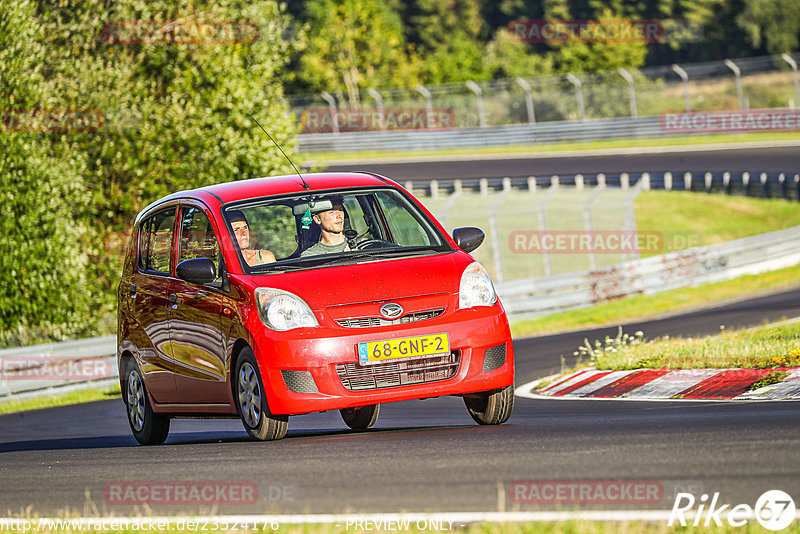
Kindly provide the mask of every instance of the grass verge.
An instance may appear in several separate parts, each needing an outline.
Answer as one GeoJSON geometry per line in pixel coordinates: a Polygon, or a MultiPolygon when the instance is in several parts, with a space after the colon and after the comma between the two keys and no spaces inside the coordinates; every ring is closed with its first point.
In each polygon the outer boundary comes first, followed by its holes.
{"type": "Polygon", "coordinates": [[[639,232],[659,232],[663,237],[663,244],[658,250],[644,256],[659,254],[701,245],[710,245],[745,237],[800,225],[800,207],[798,203],[783,200],[677,191],[648,191],[638,196],[634,203],[636,226],[639,232]]]}
{"type": "Polygon", "coordinates": [[[481,148],[445,149],[426,151],[383,151],[348,153],[344,154],[340,152],[328,153],[301,153],[304,164],[322,168],[327,164],[334,164],[338,161],[365,160],[383,158],[403,158],[487,154],[529,153],[534,154],[542,152],[572,152],[576,151],[648,147],[700,146],[713,144],[782,141],[796,141],[796,133],[779,133],[764,133],[672,136],[649,139],[632,139],[602,140],[586,142],[552,143],[533,145],[519,145],[481,148]]]}
{"type": "Polygon", "coordinates": [[[759,294],[767,291],[797,286],[800,281],[800,265],[756,275],[748,275],[733,280],[672,290],[652,295],[631,297],[534,319],[515,320],[511,326],[512,336],[516,338],[531,335],[612,325],[633,320],[645,320],[657,316],[759,294]]]}
{"type": "Polygon", "coordinates": [[[63,393],[55,392],[46,396],[22,400],[12,400],[0,403],[0,414],[4,414],[44,408],[89,402],[106,399],[120,397],[121,393],[119,384],[118,383],[110,387],[88,389],[63,393]]]}
{"type": "MultiPolygon", "coordinates": [[[[464,526],[453,525],[452,531],[468,534],[548,534],[552,533],[581,534],[636,534],[640,533],[669,534],[678,533],[691,534],[708,533],[710,527],[693,527],[688,520],[686,527],[669,526],[665,522],[644,522],[630,521],[596,522],[581,520],[574,521],[495,523],[475,523],[464,526]]],[[[369,531],[378,533],[399,531],[415,533],[451,530],[446,521],[442,528],[418,528],[412,521],[408,529],[403,528],[385,529],[377,527],[372,522],[369,529],[358,529],[351,525],[310,524],[304,525],[282,525],[276,530],[268,526],[255,529],[245,529],[246,532],[279,532],[289,534],[305,534],[309,533],[334,534],[369,531]]],[[[753,519],[740,527],[733,527],[723,519],[722,526],[712,527],[714,532],[744,534],[768,532],[753,519]]],[[[165,529],[133,528],[107,530],[103,528],[102,532],[135,533],[139,534],[169,532],[196,532],[196,530],[183,530],[169,527],[165,529]]],[[[91,531],[66,528],[62,529],[38,528],[15,530],[15,532],[34,532],[68,534],[91,531]]],[[[781,532],[792,534],[800,533],[800,524],[796,521],[781,532]]],[[[207,529],[212,532],[235,532],[234,530],[207,529]]]]}
{"type": "MultiPolygon", "coordinates": [[[[620,333],[614,338],[607,337],[604,342],[597,341],[592,346],[588,341],[574,353],[582,360],[586,358],[599,370],[625,370],[645,368],[664,369],[679,369],[736,368],[763,369],[800,366],[800,330],[797,323],[789,323],[737,331],[724,332],[720,334],[698,338],[660,338],[645,342],[642,331],[632,335],[620,333]]],[[[763,385],[780,381],[787,375],[777,371],[762,377],[763,385]]]]}

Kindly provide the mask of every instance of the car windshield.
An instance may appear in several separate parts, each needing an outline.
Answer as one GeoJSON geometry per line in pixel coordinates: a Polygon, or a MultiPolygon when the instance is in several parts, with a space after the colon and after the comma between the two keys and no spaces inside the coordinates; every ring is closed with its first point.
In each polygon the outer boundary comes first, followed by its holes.
{"type": "Polygon", "coordinates": [[[237,202],[224,208],[225,219],[237,245],[239,255],[246,272],[293,270],[330,264],[381,260],[379,259],[448,251],[452,250],[442,235],[419,208],[399,191],[392,189],[362,190],[309,193],[237,202]]]}

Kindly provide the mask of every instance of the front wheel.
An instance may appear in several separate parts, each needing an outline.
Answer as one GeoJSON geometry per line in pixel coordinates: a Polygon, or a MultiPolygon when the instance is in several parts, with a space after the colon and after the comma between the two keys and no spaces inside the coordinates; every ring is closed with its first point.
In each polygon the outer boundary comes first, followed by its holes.
{"type": "Polygon", "coordinates": [[[373,405],[354,408],[345,408],[340,410],[342,418],[347,426],[354,430],[364,430],[373,426],[377,420],[380,409],[380,404],[373,405]]]}
{"type": "Polygon", "coordinates": [[[288,429],[288,415],[271,415],[267,402],[261,378],[252,349],[244,348],[237,361],[235,373],[235,400],[238,413],[248,434],[253,438],[261,441],[282,439],[286,434],[288,429]]]}
{"type": "Polygon", "coordinates": [[[513,409],[514,399],[514,384],[497,391],[475,394],[464,397],[464,401],[470,415],[478,423],[484,425],[497,425],[506,422],[509,418],[513,409]]]}
{"type": "Polygon", "coordinates": [[[135,438],[142,445],[160,444],[166,440],[169,431],[170,421],[168,417],[154,413],[147,395],[141,372],[135,360],[131,357],[126,360],[123,371],[124,377],[124,385],[123,398],[125,402],[130,427],[135,438]]]}

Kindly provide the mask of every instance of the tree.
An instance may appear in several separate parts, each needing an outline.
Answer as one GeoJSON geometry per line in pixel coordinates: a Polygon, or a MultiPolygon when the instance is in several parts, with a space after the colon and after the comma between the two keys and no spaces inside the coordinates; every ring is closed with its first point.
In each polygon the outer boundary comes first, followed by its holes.
{"type": "Polygon", "coordinates": [[[34,22],[34,6],[27,0],[0,0],[0,116],[3,120],[0,129],[0,196],[2,214],[0,220],[0,345],[24,344],[30,341],[32,332],[46,330],[49,338],[60,338],[82,332],[78,325],[86,320],[88,305],[85,272],[87,257],[78,246],[85,228],[75,217],[81,212],[84,199],[81,154],[54,157],[49,141],[47,113],[42,104],[47,98],[41,67],[47,52],[41,44],[41,27],[34,22]]]}
{"type": "Polygon", "coordinates": [[[775,54],[796,50],[800,42],[800,7],[794,0],[751,0],[745,4],[744,10],[736,19],[737,24],[746,31],[750,42],[756,49],[764,49],[769,53],[775,54]]]}
{"type": "Polygon", "coordinates": [[[359,89],[370,87],[403,86],[412,85],[416,82],[416,60],[407,48],[399,16],[391,7],[380,0],[309,0],[306,6],[308,14],[308,35],[307,46],[300,60],[301,76],[311,91],[331,91],[345,95],[352,106],[358,105],[360,101],[359,89]]]}
{"type": "Polygon", "coordinates": [[[442,83],[481,79],[488,78],[483,62],[483,43],[487,33],[481,10],[481,2],[477,0],[406,0],[402,9],[403,19],[407,22],[405,28],[407,39],[412,44],[422,60],[420,71],[420,75],[424,83],[442,83]]]}
{"type": "Polygon", "coordinates": [[[289,165],[267,137],[252,123],[255,115],[290,154],[295,127],[287,114],[277,73],[284,63],[286,50],[282,35],[287,20],[274,0],[247,2],[242,0],[200,1],[187,6],[167,1],[119,0],[75,0],[40,4],[39,18],[44,27],[48,52],[44,70],[51,95],[57,95],[62,107],[100,110],[106,120],[99,131],[77,132],[59,139],[57,147],[61,154],[86,154],[87,166],[85,180],[91,203],[84,216],[93,229],[85,244],[91,258],[90,278],[95,281],[95,301],[99,309],[114,310],[115,290],[121,261],[120,235],[129,230],[136,212],[166,193],[210,184],[291,171],[289,165]],[[202,22],[211,33],[198,33],[202,22]]]}

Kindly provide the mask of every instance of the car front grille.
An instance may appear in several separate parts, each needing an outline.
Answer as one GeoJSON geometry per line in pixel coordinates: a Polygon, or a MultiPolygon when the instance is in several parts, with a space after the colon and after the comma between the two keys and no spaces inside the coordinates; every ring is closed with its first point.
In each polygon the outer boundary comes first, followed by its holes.
{"type": "Polygon", "coordinates": [[[445,308],[409,313],[397,319],[390,320],[380,317],[369,317],[336,320],[339,325],[348,328],[364,328],[405,324],[434,318],[444,314],[445,308]]]}
{"type": "Polygon", "coordinates": [[[362,366],[357,363],[337,364],[336,369],[344,387],[351,391],[361,391],[440,381],[452,378],[457,373],[460,362],[460,351],[454,351],[447,355],[409,361],[393,362],[362,366]]]}

